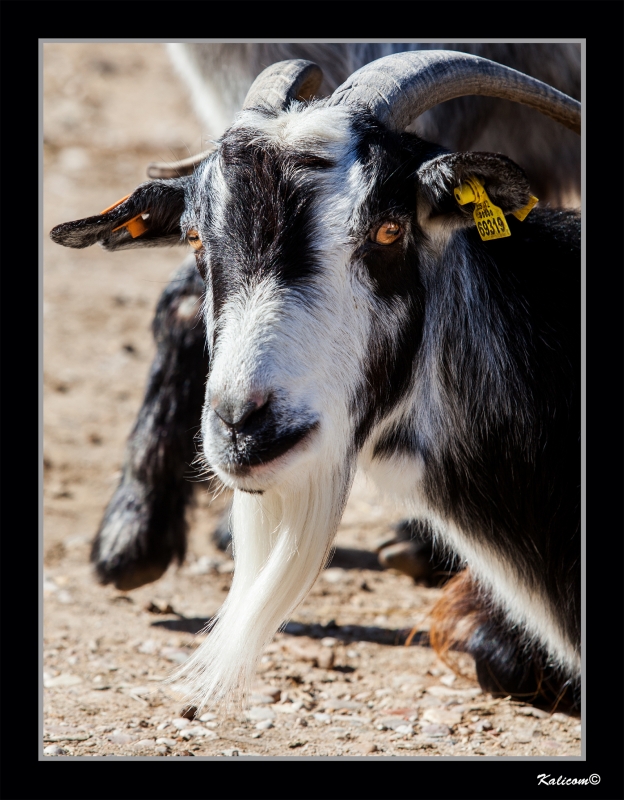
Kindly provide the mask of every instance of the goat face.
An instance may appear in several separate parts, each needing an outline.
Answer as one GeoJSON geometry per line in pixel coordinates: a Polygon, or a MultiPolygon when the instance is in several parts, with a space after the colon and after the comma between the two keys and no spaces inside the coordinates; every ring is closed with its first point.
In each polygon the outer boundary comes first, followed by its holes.
{"type": "Polygon", "coordinates": [[[311,106],[270,116],[247,110],[222,140],[220,148],[195,175],[183,227],[197,232],[202,244],[196,255],[207,285],[206,320],[212,367],[207,390],[202,432],[206,459],[228,485],[248,491],[261,491],[274,484],[305,479],[306,468],[337,448],[343,458],[373,413],[380,415],[394,403],[406,381],[406,347],[412,351],[418,336],[418,307],[422,293],[418,271],[405,266],[416,258],[415,183],[405,177],[416,169],[427,147],[417,140],[409,146],[371,120],[359,131],[345,110],[311,106]]]}

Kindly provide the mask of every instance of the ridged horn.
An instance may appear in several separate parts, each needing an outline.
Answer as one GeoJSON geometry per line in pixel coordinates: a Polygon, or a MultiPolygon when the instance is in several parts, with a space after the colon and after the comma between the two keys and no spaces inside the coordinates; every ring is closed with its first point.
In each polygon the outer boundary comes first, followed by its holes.
{"type": "Polygon", "coordinates": [[[322,70],[315,63],[302,59],[291,59],[272,64],[259,74],[250,88],[243,105],[243,110],[258,106],[265,106],[282,109],[293,99],[306,100],[315,95],[321,84],[323,76],[322,70]]]}
{"type": "Polygon", "coordinates": [[[147,168],[147,175],[151,178],[171,178],[180,177],[192,174],[197,165],[210,155],[214,151],[213,147],[197,154],[175,162],[151,162],[147,168]]]}
{"type": "Polygon", "coordinates": [[[328,105],[357,104],[368,106],[376,118],[392,129],[401,131],[426,111],[443,102],[465,95],[484,95],[518,102],[533,108],[579,134],[581,123],[581,103],[544,83],[515,70],[484,58],[455,51],[433,50],[405,52],[389,55],[366,65],[351,75],[349,79],[336,89],[328,101],[328,105]]]}

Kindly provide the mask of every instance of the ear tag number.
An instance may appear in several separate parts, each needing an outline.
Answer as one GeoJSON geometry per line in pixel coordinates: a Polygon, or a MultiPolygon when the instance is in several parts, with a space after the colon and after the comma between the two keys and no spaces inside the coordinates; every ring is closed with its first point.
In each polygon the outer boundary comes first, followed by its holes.
{"type": "Polygon", "coordinates": [[[454,190],[455,198],[460,205],[464,205],[470,202],[474,202],[474,210],[473,215],[477,229],[482,240],[487,241],[507,237],[511,234],[504,215],[501,209],[492,203],[479,179],[475,177],[467,177],[465,182],[454,190]]]}

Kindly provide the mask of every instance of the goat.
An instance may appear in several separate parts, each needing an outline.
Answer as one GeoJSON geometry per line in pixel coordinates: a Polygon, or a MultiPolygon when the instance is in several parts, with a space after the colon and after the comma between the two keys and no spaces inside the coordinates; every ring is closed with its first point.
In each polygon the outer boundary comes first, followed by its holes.
{"type": "Polygon", "coordinates": [[[326,99],[312,100],[323,78],[318,66],[299,59],[272,65],[256,79],[235,122],[191,176],[149,181],[105,213],[57,226],[50,234],[55,242],[78,249],[98,242],[109,250],[189,241],[205,288],[203,310],[210,365],[201,422],[203,454],[209,466],[234,493],[232,523],[235,569],[231,591],[211,626],[211,634],[182,669],[196,706],[245,694],[262,649],[305,596],[327,560],[356,469],[361,468],[412,517],[423,519],[469,567],[452,589],[431,639],[441,648],[456,640],[474,655],[483,687],[521,696],[551,682],[555,695],[567,691],[577,706],[580,694],[579,299],[580,218],[577,212],[534,208],[527,177],[512,160],[496,153],[454,152],[404,131],[412,121],[437,104],[464,94],[481,94],[527,104],[579,133],[581,105],[550,87],[485,59],[450,51],[395,53],[360,69],[326,99]]]}
{"type": "MultiPolygon", "coordinates": [[[[113,582],[119,589],[131,589],[160,577],[173,559],[184,560],[187,532],[185,509],[194,495],[185,474],[196,453],[193,436],[200,420],[205,376],[210,372],[202,331],[191,311],[204,291],[192,257],[177,272],[159,301],[153,329],[159,353],[151,369],[146,396],[127,445],[122,477],[106,509],[93,544],[91,557],[101,583],[113,582]]],[[[427,139],[435,140],[450,149],[501,150],[526,168],[533,191],[542,199],[555,202],[579,190],[579,139],[569,130],[527,107],[493,98],[459,97],[429,110],[407,127],[427,139]]],[[[168,46],[175,64],[191,88],[197,111],[209,131],[220,135],[233,120],[261,66],[297,56],[323,64],[324,76],[318,92],[329,95],[356,69],[374,59],[401,50],[429,49],[428,44],[274,44],[172,44],[168,46]]],[[[576,45],[475,43],[443,46],[447,49],[463,49],[530,74],[578,99],[580,88],[580,48],[576,45]]],[[[384,565],[398,567],[428,582],[435,581],[436,566],[428,527],[418,520],[402,522],[392,546],[383,548],[380,559],[384,565]]],[[[152,177],[174,177],[192,170],[199,157],[172,164],[150,165],[152,177]]],[[[214,533],[221,548],[229,542],[229,510],[214,533]]]]}

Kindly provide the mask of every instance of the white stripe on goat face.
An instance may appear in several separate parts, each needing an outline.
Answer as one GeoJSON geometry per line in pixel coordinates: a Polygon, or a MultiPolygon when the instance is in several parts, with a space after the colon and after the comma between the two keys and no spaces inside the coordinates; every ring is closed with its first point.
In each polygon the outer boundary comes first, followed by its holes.
{"type": "Polygon", "coordinates": [[[214,296],[226,292],[208,311],[208,328],[215,340],[202,429],[206,459],[230,487],[259,492],[279,482],[295,480],[303,463],[338,449],[343,459],[353,440],[352,403],[361,387],[370,331],[371,287],[351,268],[353,216],[365,193],[360,165],[347,156],[352,146],[349,118],[342,109],[309,108],[270,118],[254,112],[244,112],[223,141],[219,170],[213,169],[225,183],[231,199],[222,201],[222,189],[211,185],[206,194],[219,196],[219,230],[227,229],[235,242],[231,248],[215,230],[203,231],[214,296]],[[251,147],[257,147],[258,163],[240,166],[236,159],[251,147]],[[306,174],[307,156],[329,165],[306,174]],[[292,215],[274,205],[293,200],[292,215]],[[253,412],[243,420],[246,406],[253,412]],[[282,236],[290,236],[292,241],[280,242],[282,236]],[[273,223],[267,218],[284,216],[273,223]],[[298,166],[298,147],[303,160],[298,166]]]}

